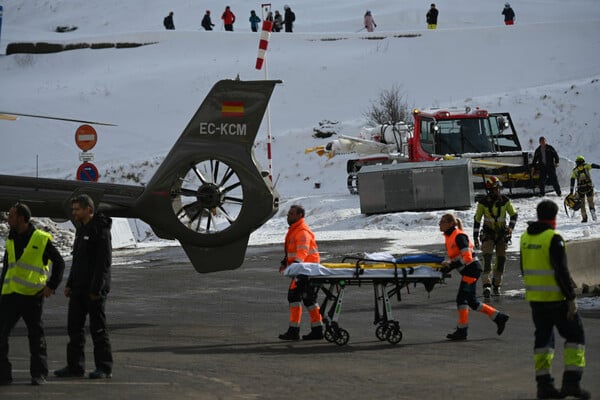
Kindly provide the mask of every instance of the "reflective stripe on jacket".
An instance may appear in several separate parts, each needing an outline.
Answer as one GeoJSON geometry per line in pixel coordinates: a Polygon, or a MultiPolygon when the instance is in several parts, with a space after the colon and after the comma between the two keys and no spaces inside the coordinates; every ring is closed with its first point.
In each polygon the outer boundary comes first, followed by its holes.
{"type": "Polygon", "coordinates": [[[3,284],[1,294],[3,295],[12,293],[16,293],[26,295],[35,295],[41,291],[46,284],[48,276],[50,261],[44,263],[43,256],[47,242],[53,238],[49,233],[36,229],[32,235],[20,258],[16,261],[14,241],[10,238],[6,243],[6,250],[8,257],[8,261],[7,270],[3,284]]]}
{"type": "Polygon", "coordinates": [[[526,301],[545,302],[561,301],[566,299],[555,277],[555,271],[551,263],[550,256],[550,246],[552,239],[557,233],[554,229],[548,229],[537,235],[532,235],[526,232],[522,234],[520,247],[522,260],[523,274],[526,291],[526,301]]]}
{"type": "Polygon", "coordinates": [[[472,251],[474,247],[473,243],[468,237],[468,235],[462,230],[455,228],[450,235],[444,235],[445,239],[445,244],[448,256],[451,261],[461,261],[464,265],[468,265],[474,261],[472,251]],[[467,236],[469,245],[469,247],[465,249],[460,249],[457,244],[456,241],[457,236],[461,234],[467,236]]]}
{"type": "Polygon", "coordinates": [[[289,265],[295,262],[320,263],[320,257],[314,234],[306,224],[304,218],[301,218],[290,226],[286,235],[285,241],[286,263],[289,265]]]}

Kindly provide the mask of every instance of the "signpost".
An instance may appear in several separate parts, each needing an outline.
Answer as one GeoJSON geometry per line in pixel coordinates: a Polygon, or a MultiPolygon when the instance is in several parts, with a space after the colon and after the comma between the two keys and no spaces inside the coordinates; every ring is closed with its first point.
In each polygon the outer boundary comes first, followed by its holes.
{"type": "Polygon", "coordinates": [[[1,30],[2,24],[3,12],[3,8],[1,4],[0,6],[0,39],[1,37],[1,30]]]}
{"type": "Polygon", "coordinates": [[[78,167],[76,175],[77,176],[77,180],[82,181],[96,182],[99,178],[99,173],[97,167],[89,161],[93,161],[93,154],[86,151],[93,149],[97,142],[97,134],[94,128],[89,125],[81,125],[77,130],[75,134],[75,141],[77,145],[82,151],[80,154],[79,158],[83,163],[78,167]]]}

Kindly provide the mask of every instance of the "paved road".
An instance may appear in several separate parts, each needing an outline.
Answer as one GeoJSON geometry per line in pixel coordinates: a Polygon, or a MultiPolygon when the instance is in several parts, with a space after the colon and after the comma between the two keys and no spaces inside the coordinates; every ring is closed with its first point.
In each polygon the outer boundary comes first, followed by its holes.
{"type": "MultiPolygon", "coordinates": [[[[373,295],[371,286],[351,287],[347,290],[340,323],[350,334],[349,344],[342,347],[326,342],[280,342],[276,336],[287,329],[287,280],[275,272],[281,256],[281,246],[250,247],[244,266],[236,271],[199,275],[190,266],[182,250],[178,247],[116,253],[113,271],[113,289],[107,308],[115,359],[114,378],[103,382],[80,379],[59,380],[52,376],[44,387],[31,387],[29,383],[26,331],[20,322],[11,339],[11,355],[16,383],[0,389],[0,399],[58,399],[71,398],[91,400],[138,399],[310,399],[325,398],[362,399],[382,398],[409,399],[534,399],[535,393],[532,355],[533,329],[528,306],[521,296],[506,296],[493,300],[492,304],[511,315],[505,334],[497,337],[494,324],[482,314],[472,312],[469,340],[465,342],[447,342],[444,336],[455,327],[456,314],[454,301],[458,280],[454,277],[428,294],[422,286],[403,290],[401,303],[393,302],[393,309],[403,331],[403,341],[394,346],[375,338],[373,320],[373,295]]],[[[61,294],[46,302],[45,317],[51,371],[64,366],[66,339],[66,301],[61,294]]],[[[588,340],[587,355],[588,365],[583,384],[597,396],[600,392],[600,311],[583,311],[588,340]]],[[[345,242],[321,242],[320,247],[326,254],[327,261],[339,261],[342,255],[360,251],[378,251],[385,246],[380,240],[345,242]]],[[[515,255],[510,255],[505,289],[521,289],[515,255]]],[[[562,349],[559,345],[555,361],[555,372],[558,378],[562,372],[562,349]]],[[[92,369],[91,343],[87,344],[88,369],[92,369]]],[[[439,246],[417,249],[421,251],[441,250],[441,238],[439,246]]],[[[309,330],[304,320],[303,332],[309,330]]]]}

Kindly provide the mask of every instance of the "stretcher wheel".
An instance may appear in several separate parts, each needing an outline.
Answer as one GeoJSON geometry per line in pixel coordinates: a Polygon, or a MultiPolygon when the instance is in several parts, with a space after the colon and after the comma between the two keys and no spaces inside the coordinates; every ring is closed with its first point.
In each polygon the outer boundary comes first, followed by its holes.
{"type": "Polygon", "coordinates": [[[402,340],[403,336],[402,332],[398,326],[389,329],[387,339],[389,343],[394,344],[394,345],[398,343],[402,340]]]}
{"type": "Polygon", "coordinates": [[[329,342],[335,342],[335,333],[332,327],[327,327],[324,334],[324,338],[329,342]]]}
{"type": "Polygon", "coordinates": [[[386,334],[387,328],[387,327],[385,323],[381,323],[376,329],[376,331],[375,333],[377,338],[381,341],[385,341],[387,337],[387,332],[386,334]]]}
{"type": "Polygon", "coordinates": [[[340,346],[346,345],[349,340],[349,332],[344,329],[339,329],[335,338],[335,343],[340,346]]]}

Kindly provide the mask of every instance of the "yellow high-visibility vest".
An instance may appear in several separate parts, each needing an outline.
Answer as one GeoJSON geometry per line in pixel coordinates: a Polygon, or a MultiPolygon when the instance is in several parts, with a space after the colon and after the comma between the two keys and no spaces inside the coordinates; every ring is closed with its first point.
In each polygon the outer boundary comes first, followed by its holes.
{"type": "Polygon", "coordinates": [[[7,270],[3,284],[1,294],[3,295],[12,293],[16,293],[26,295],[35,295],[41,291],[45,286],[48,276],[49,267],[50,261],[44,263],[43,256],[47,242],[53,238],[49,233],[36,229],[32,235],[20,258],[16,260],[14,241],[10,238],[6,243],[6,249],[8,257],[8,263],[7,270]]]}
{"type": "Polygon", "coordinates": [[[526,232],[522,235],[520,244],[524,281],[526,289],[526,301],[543,302],[561,301],[566,299],[559,286],[555,276],[555,272],[551,264],[549,251],[552,238],[558,233],[555,230],[549,229],[537,235],[531,235],[526,232]]]}

